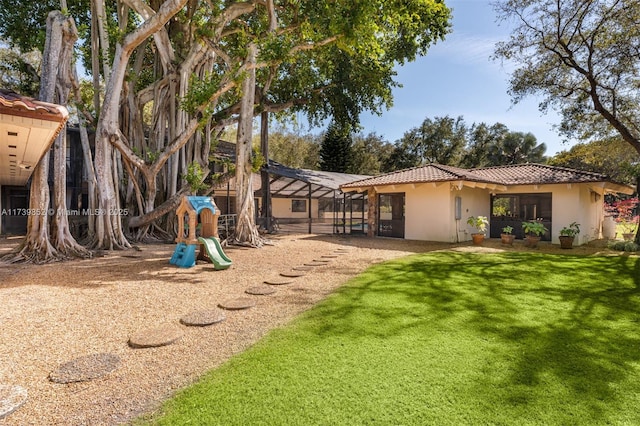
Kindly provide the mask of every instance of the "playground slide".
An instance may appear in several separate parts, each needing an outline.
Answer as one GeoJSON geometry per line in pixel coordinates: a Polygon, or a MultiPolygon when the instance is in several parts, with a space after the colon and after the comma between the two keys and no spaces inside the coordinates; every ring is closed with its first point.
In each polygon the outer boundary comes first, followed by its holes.
{"type": "Polygon", "coordinates": [[[222,248],[219,241],[214,237],[207,238],[199,237],[199,242],[203,244],[210,260],[214,265],[215,269],[226,269],[230,267],[233,262],[227,257],[222,248]]]}

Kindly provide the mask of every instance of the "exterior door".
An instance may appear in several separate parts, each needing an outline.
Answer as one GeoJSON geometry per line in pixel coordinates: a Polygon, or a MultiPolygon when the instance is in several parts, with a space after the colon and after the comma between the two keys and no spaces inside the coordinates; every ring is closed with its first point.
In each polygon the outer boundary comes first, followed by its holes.
{"type": "Polygon", "coordinates": [[[405,193],[392,193],[388,194],[378,194],[378,236],[392,237],[399,238],[404,238],[405,232],[405,193]]]}

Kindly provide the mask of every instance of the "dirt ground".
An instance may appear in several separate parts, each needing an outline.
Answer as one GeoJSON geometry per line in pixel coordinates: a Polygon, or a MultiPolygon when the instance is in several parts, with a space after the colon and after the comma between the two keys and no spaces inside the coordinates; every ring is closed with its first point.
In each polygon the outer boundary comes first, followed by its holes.
{"type": "MultiPolygon", "coordinates": [[[[503,247],[498,240],[487,240],[481,248],[466,243],[457,245],[377,238],[307,235],[281,235],[273,237],[272,244],[259,249],[230,247],[225,251],[234,263],[230,269],[218,271],[209,263],[199,262],[194,268],[177,268],[169,263],[175,244],[140,245],[137,250],[106,252],[102,257],[42,265],[0,264],[0,385],[18,385],[28,390],[28,399],[24,405],[0,420],[0,425],[109,425],[125,423],[144,413],[155,409],[177,390],[193,382],[203,373],[249,347],[273,328],[280,327],[324,298],[342,284],[372,264],[414,253],[436,250],[481,251],[531,251],[518,240],[513,247],[503,247]],[[52,382],[49,377],[60,365],[76,358],[96,354],[105,354],[120,361],[114,371],[90,381],[62,384],[52,382]],[[179,323],[180,318],[194,311],[216,309],[219,303],[238,297],[250,297],[257,305],[247,310],[224,311],[227,320],[207,327],[187,327],[179,323]],[[129,338],[140,331],[165,325],[173,326],[182,336],[174,343],[164,347],[135,349],[128,345],[129,338]],[[316,266],[287,285],[278,285],[274,294],[266,296],[247,295],[245,290],[266,280],[283,278],[278,274],[318,259],[328,260],[325,266],[316,266]]],[[[617,255],[606,250],[604,242],[597,242],[568,250],[542,242],[536,252],[617,255]]],[[[0,237],[0,255],[7,253],[20,242],[21,237],[0,237]]]]}

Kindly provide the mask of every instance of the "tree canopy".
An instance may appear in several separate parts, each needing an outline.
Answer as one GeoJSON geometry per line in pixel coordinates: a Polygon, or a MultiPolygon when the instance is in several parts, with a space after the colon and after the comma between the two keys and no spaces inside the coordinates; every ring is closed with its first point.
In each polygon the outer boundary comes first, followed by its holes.
{"type": "Polygon", "coordinates": [[[549,160],[549,164],[557,166],[572,168],[606,174],[613,180],[621,183],[634,184],[637,172],[636,169],[640,161],[640,155],[634,151],[629,149],[628,144],[619,137],[599,140],[574,145],[570,149],[561,151],[549,160]]]}
{"type": "MultiPolygon", "coordinates": [[[[107,249],[129,247],[128,238],[142,239],[156,235],[170,237],[175,231],[170,213],[179,197],[190,188],[183,179],[194,162],[204,167],[217,134],[227,126],[239,125],[236,159],[253,164],[237,164],[236,177],[246,188],[237,188],[237,193],[252,197],[246,174],[254,167],[251,151],[251,118],[262,113],[304,113],[316,124],[329,117],[355,126],[364,109],[378,113],[392,102],[392,88],[396,86],[394,67],[426,53],[429,47],[449,33],[451,13],[442,0],[374,0],[363,2],[340,0],[332,2],[276,0],[234,1],[169,0],[159,1],[122,0],[107,3],[95,0],[71,2],[64,12],[75,19],[82,45],[76,46],[93,80],[93,105],[84,105],[77,81],[74,87],[75,102],[96,133],[95,151],[87,154],[93,162],[94,191],[89,200],[90,207],[106,212],[129,211],[126,224],[121,215],[97,215],[88,219],[92,247],[107,249]]],[[[55,2],[22,1],[20,8],[0,0],[0,35],[23,51],[43,50],[44,38],[40,30],[48,11],[58,6],[55,2]]],[[[243,210],[254,205],[242,195],[236,196],[239,218],[253,218],[243,210]]]]}
{"type": "Polygon", "coordinates": [[[637,88],[640,83],[640,3],[634,0],[504,0],[497,3],[496,8],[500,17],[516,24],[509,40],[498,44],[495,56],[517,66],[510,79],[510,93],[516,102],[529,95],[535,94],[543,96],[542,109],[555,108],[562,114],[560,130],[567,135],[585,139],[593,137],[606,137],[617,134],[640,153],[640,93],[637,88]]]}
{"type": "Polygon", "coordinates": [[[510,131],[504,124],[496,123],[490,126],[485,123],[479,123],[468,126],[461,115],[456,118],[446,117],[426,118],[421,125],[410,130],[396,143],[392,153],[387,158],[386,170],[394,170],[416,166],[427,163],[437,163],[461,167],[471,168],[533,162],[544,163],[546,147],[544,143],[538,144],[534,134],[510,131]]]}
{"type": "MultiPolygon", "coordinates": [[[[495,57],[515,63],[517,67],[510,79],[510,92],[515,102],[534,93],[544,97],[540,109],[555,108],[561,115],[560,132],[583,139],[604,139],[619,135],[636,152],[640,154],[640,93],[638,89],[640,82],[640,1],[630,0],[502,0],[495,5],[501,19],[514,21],[515,27],[509,40],[498,44],[495,57]]],[[[636,187],[640,192],[640,174],[636,174],[636,187]]],[[[636,243],[640,243],[640,233],[636,233],[636,243]]]]}

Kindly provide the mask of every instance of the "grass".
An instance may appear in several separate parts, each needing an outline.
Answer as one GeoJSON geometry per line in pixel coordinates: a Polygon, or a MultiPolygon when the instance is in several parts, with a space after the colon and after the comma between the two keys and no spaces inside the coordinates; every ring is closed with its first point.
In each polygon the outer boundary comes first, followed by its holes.
{"type": "Polygon", "coordinates": [[[181,392],[147,423],[163,425],[426,425],[511,425],[640,424],[640,259],[632,257],[587,257],[522,253],[494,254],[430,253],[376,265],[285,328],[275,330],[255,346],[204,377],[198,383],[181,392]]]}

